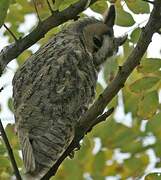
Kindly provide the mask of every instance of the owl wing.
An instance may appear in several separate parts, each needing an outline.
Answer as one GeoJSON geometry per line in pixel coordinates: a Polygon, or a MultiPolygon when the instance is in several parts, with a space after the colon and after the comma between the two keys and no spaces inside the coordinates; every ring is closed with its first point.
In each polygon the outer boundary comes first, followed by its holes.
{"type": "MultiPolygon", "coordinates": [[[[16,74],[13,81],[15,116],[17,120],[18,132],[19,137],[22,148],[24,163],[27,172],[35,174],[36,176],[42,174],[50,168],[59,158],[70,144],[74,136],[74,132],[75,126],[83,112],[84,112],[94,94],[94,89],[96,82],[96,74],[91,60],[84,50],[71,50],[60,56],[56,60],[55,56],[50,57],[50,53],[46,55],[44,61],[40,58],[39,60],[39,54],[32,56],[16,74]],[[87,66],[83,66],[85,62],[87,66]]],[[[60,52],[55,50],[55,54],[60,52]]],[[[48,46],[48,52],[51,50],[48,46]]],[[[68,47],[70,50],[70,46],[68,43],[68,47]]]]}

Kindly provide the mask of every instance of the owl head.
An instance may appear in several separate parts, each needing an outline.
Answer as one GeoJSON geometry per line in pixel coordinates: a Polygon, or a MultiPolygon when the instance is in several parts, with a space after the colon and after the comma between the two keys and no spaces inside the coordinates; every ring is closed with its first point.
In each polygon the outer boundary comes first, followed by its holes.
{"type": "Polygon", "coordinates": [[[127,39],[127,35],[120,37],[114,37],[114,33],[113,28],[115,22],[115,18],[116,14],[114,5],[111,5],[108,11],[104,17],[104,20],[102,21],[96,21],[86,25],[83,29],[83,33],[86,49],[95,57],[94,59],[94,63],[99,66],[101,64],[109,57],[116,53],[118,51],[118,47],[122,45],[126,40],[127,39]]]}

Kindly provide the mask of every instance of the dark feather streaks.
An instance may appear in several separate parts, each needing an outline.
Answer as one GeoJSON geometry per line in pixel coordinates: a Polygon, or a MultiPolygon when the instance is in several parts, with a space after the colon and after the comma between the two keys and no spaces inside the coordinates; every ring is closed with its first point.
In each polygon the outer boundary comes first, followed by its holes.
{"type": "Polygon", "coordinates": [[[50,162],[54,162],[60,156],[70,143],[74,135],[74,128],[80,117],[87,109],[88,105],[92,102],[94,96],[97,77],[97,73],[93,64],[92,57],[88,54],[80,40],[79,35],[72,34],[70,31],[64,30],[52,39],[44,46],[28,59],[24,64],[17,72],[13,81],[14,101],[15,115],[19,132],[23,130],[27,133],[25,134],[30,137],[36,163],[36,167],[35,172],[39,172],[44,168],[51,166],[50,162]]]}

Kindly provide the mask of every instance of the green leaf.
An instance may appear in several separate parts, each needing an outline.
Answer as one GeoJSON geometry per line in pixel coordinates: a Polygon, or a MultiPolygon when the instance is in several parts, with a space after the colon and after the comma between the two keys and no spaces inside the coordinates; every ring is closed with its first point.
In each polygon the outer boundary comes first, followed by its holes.
{"type": "Polygon", "coordinates": [[[96,88],[96,100],[103,91],[103,88],[101,84],[99,83],[97,83],[96,88]]]}
{"type": "Polygon", "coordinates": [[[146,93],[142,96],[143,97],[139,99],[138,108],[138,113],[137,111],[138,116],[142,118],[143,119],[148,119],[152,118],[155,114],[157,110],[159,103],[158,95],[157,91],[153,91],[149,93],[146,93]]]}
{"type": "Polygon", "coordinates": [[[108,108],[109,109],[113,107],[115,107],[113,108],[117,107],[118,103],[118,95],[116,95],[108,104],[107,106],[108,108]]]}
{"type": "Polygon", "coordinates": [[[13,108],[14,110],[13,105],[13,98],[9,98],[8,101],[8,106],[11,112],[12,111],[13,113],[13,108]]]}
{"type": "Polygon", "coordinates": [[[130,143],[126,144],[126,146],[123,146],[121,150],[123,152],[129,152],[133,154],[135,154],[139,152],[143,149],[142,142],[136,139],[134,140],[130,143]]]}
{"type": "Polygon", "coordinates": [[[155,87],[160,80],[160,78],[158,77],[154,77],[146,76],[148,77],[144,77],[137,80],[129,86],[130,90],[135,93],[141,94],[145,92],[154,90],[155,87]]]}
{"type": "Polygon", "coordinates": [[[84,163],[84,161],[88,162],[84,167],[86,170],[90,172],[91,168],[91,166],[89,169],[90,164],[89,166],[90,163],[93,164],[93,160],[92,151],[94,147],[94,142],[92,138],[84,137],[83,142],[81,146],[81,150],[77,153],[76,154],[75,158],[81,163],[84,163]]]}
{"type": "MultiPolygon", "coordinates": [[[[119,171],[119,173],[121,176],[122,177],[122,175],[124,168],[123,164],[118,164],[115,160],[112,164],[111,162],[110,164],[105,166],[104,170],[103,175],[108,177],[109,176],[115,176],[115,178],[117,173],[115,173],[119,171]]],[[[125,179],[126,178],[121,178],[121,179],[125,179]]],[[[106,179],[105,177],[104,180],[106,179]]]]}
{"type": "Polygon", "coordinates": [[[21,158],[20,159],[20,154],[18,150],[15,150],[13,151],[16,162],[18,167],[22,167],[23,166],[23,162],[21,158]]]}
{"type": "Polygon", "coordinates": [[[147,154],[140,154],[140,155],[136,157],[132,156],[132,157],[126,160],[125,159],[124,165],[126,169],[127,170],[125,170],[128,176],[137,177],[141,176],[149,162],[149,159],[147,154]]]}
{"type": "Polygon", "coordinates": [[[4,171],[1,173],[0,171],[0,179],[5,180],[9,180],[11,176],[8,172],[9,171],[4,171]]]}
{"type": "MultiPolygon", "coordinates": [[[[43,45],[49,41],[50,39],[62,30],[62,26],[60,26],[62,25],[58,26],[52,29],[46,34],[45,33],[45,37],[39,40],[38,44],[43,45]]],[[[29,51],[28,53],[29,57],[31,53],[29,51]]],[[[68,22],[63,24],[65,25],[64,26],[68,23],[70,23],[68,22]]]]}
{"type": "Polygon", "coordinates": [[[127,12],[124,10],[122,9],[124,8],[117,8],[117,9],[116,24],[120,26],[122,26],[126,27],[131,26],[135,24],[135,22],[131,14],[127,12]]]}
{"type": "Polygon", "coordinates": [[[136,43],[138,40],[140,36],[141,30],[139,27],[135,29],[131,34],[131,39],[130,40],[134,43],[136,43]]]}
{"type": "Polygon", "coordinates": [[[100,180],[104,177],[101,176],[105,165],[106,165],[106,161],[105,152],[101,151],[95,155],[95,158],[93,164],[93,170],[92,177],[95,179],[100,179],[100,180]]]}
{"type": "Polygon", "coordinates": [[[6,152],[6,148],[5,148],[4,144],[0,144],[0,155],[4,155],[6,152]]]}
{"type": "Polygon", "coordinates": [[[32,54],[31,50],[27,50],[25,51],[21,54],[20,55],[17,59],[17,62],[20,67],[27,59],[28,58],[29,58],[32,54]]]}
{"type": "Polygon", "coordinates": [[[130,41],[128,38],[124,44],[123,44],[124,58],[125,59],[128,57],[132,50],[133,50],[134,46],[133,44],[131,45],[130,41]]]}
{"type": "Polygon", "coordinates": [[[105,62],[103,72],[104,78],[107,83],[111,82],[113,79],[118,68],[117,60],[116,59],[118,58],[114,57],[111,57],[107,59],[109,60],[105,62]]]}
{"type": "Polygon", "coordinates": [[[68,159],[68,161],[67,159],[64,163],[64,170],[68,175],[67,177],[71,180],[75,180],[75,178],[76,176],[78,180],[82,180],[83,176],[82,178],[83,174],[83,171],[82,173],[83,169],[80,167],[79,163],[77,163],[74,161],[68,159]]]}
{"type": "MultiPolygon", "coordinates": [[[[92,137],[99,137],[104,145],[106,145],[107,136],[108,134],[107,130],[109,126],[108,122],[110,122],[114,120],[110,118],[109,118],[107,123],[106,121],[99,124],[94,128],[93,129],[90,133],[89,135],[92,137]]],[[[109,133],[112,131],[108,130],[111,131],[109,133]]]]}
{"type": "Polygon", "coordinates": [[[0,0],[0,29],[4,23],[5,18],[6,18],[8,7],[9,9],[10,0],[0,0]]]}
{"type": "MultiPolygon", "coordinates": [[[[156,141],[154,147],[154,151],[157,157],[161,157],[161,140],[157,137],[156,136],[156,141]]],[[[158,123],[158,125],[159,125],[159,124],[158,123]]]]}
{"type": "Polygon", "coordinates": [[[63,0],[55,0],[54,9],[59,9],[61,11],[66,8],[72,4],[73,4],[79,0],[67,0],[69,1],[63,0]]]}
{"type": "Polygon", "coordinates": [[[10,0],[11,5],[12,4],[16,3],[16,0],[10,0]]]}
{"type": "Polygon", "coordinates": [[[15,130],[15,125],[13,124],[8,124],[5,129],[9,142],[12,148],[15,149],[19,150],[20,149],[19,145],[18,138],[16,135],[15,130]]]}
{"type": "Polygon", "coordinates": [[[129,9],[136,14],[139,14],[150,13],[150,9],[149,4],[145,2],[142,0],[125,0],[126,3],[129,9]]]}
{"type": "Polygon", "coordinates": [[[4,168],[10,168],[10,162],[8,158],[9,157],[3,156],[0,155],[0,169],[1,167],[4,168]]]}
{"type": "Polygon", "coordinates": [[[147,132],[151,132],[159,139],[161,139],[161,133],[160,129],[161,119],[161,112],[157,114],[151,119],[153,120],[149,121],[148,122],[148,123],[146,127],[146,132],[149,131],[147,132]]]}
{"type": "Polygon", "coordinates": [[[107,10],[108,6],[106,1],[104,0],[103,1],[99,0],[99,1],[95,3],[91,6],[90,7],[92,10],[98,13],[102,14],[107,10]]]}
{"type": "Polygon", "coordinates": [[[135,140],[135,137],[139,136],[138,135],[138,133],[135,129],[135,132],[132,128],[126,127],[126,126],[116,122],[112,119],[108,119],[108,122],[104,123],[98,127],[97,126],[97,130],[93,131],[94,135],[100,137],[103,146],[109,148],[107,149],[121,148],[125,146],[125,144],[128,144],[135,140]],[[113,133],[113,132],[117,132],[118,133],[113,133]],[[111,135],[112,133],[112,137],[111,135]]]}
{"type": "Polygon", "coordinates": [[[161,59],[157,58],[146,58],[142,60],[141,63],[137,68],[138,72],[145,73],[152,73],[160,70],[161,66],[161,59]]]}
{"type": "MultiPolygon", "coordinates": [[[[16,0],[16,3],[12,4],[11,5],[10,7],[5,21],[9,23],[10,25],[10,30],[14,33],[17,38],[24,36],[24,33],[20,33],[19,30],[20,24],[25,22],[25,16],[31,14],[31,13],[36,15],[34,8],[33,3],[32,1],[20,0],[16,0]]],[[[12,36],[7,32],[9,31],[5,31],[4,35],[5,35],[9,37],[9,42],[13,42],[14,41],[12,36]]],[[[36,3],[38,3],[38,10],[40,14],[43,10],[44,8],[44,5],[42,8],[39,4],[39,0],[36,0],[36,3]]],[[[48,9],[46,8],[46,12],[47,11],[50,13],[48,9]]],[[[35,27],[36,25],[38,23],[35,23],[35,27]]],[[[43,0],[41,0],[41,1],[45,1],[43,0]]],[[[42,15],[41,18],[43,18],[42,15]]],[[[45,6],[47,7],[47,5],[45,6]]]]}
{"type": "Polygon", "coordinates": [[[159,172],[157,173],[151,173],[145,176],[145,180],[160,180],[161,178],[161,173],[159,172]]]}
{"type": "Polygon", "coordinates": [[[139,95],[131,93],[126,87],[126,85],[124,89],[123,87],[123,99],[124,103],[125,113],[131,112],[134,117],[137,113],[137,107],[138,103],[139,95]]]}

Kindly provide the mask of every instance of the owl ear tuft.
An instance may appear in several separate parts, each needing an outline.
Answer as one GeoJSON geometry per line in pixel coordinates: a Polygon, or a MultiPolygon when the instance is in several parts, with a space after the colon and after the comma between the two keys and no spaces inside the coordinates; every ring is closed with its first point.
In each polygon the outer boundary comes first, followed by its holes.
{"type": "Polygon", "coordinates": [[[116,6],[112,5],[109,7],[109,9],[104,18],[104,23],[109,27],[113,27],[115,22],[115,18],[116,14],[115,7],[116,6]]]}

